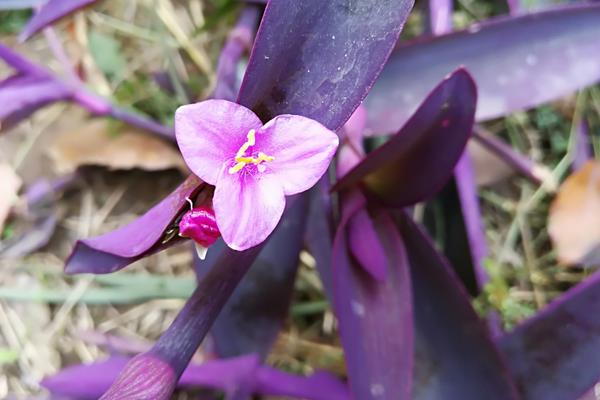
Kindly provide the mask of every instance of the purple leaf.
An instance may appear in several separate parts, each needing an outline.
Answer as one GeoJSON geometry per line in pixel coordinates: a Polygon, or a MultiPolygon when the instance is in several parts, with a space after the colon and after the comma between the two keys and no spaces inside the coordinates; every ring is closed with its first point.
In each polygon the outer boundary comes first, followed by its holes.
{"type": "Polygon", "coordinates": [[[317,120],[332,130],[339,129],[366,95],[387,59],[398,37],[413,4],[413,0],[362,0],[349,2],[345,0],[305,0],[279,0],[268,4],[266,9],[238,99],[240,103],[253,110],[265,121],[279,114],[298,114],[317,120]]]}
{"type": "Polygon", "coordinates": [[[345,202],[343,220],[337,232],[333,248],[333,301],[340,328],[340,335],[345,354],[351,390],[354,398],[363,400],[374,399],[411,399],[411,390],[413,355],[413,329],[411,309],[411,292],[408,262],[404,245],[390,217],[384,209],[375,210],[374,223],[378,236],[371,239],[379,241],[386,251],[388,268],[386,280],[382,282],[376,281],[359,266],[354,263],[349,255],[349,244],[346,239],[347,221],[350,204],[345,202]]]}
{"type": "Polygon", "coordinates": [[[387,257],[383,246],[377,236],[374,224],[366,208],[362,207],[354,215],[349,218],[348,225],[348,233],[347,237],[349,250],[359,265],[375,279],[382,282],[386,280],[388,266],[387,265],[387,257]]]}
{"type": "Polygon", "coordinates": [[[395,207],[404,207],[422,200],[436,193],[451,176],[452,170],[462,153],[471,132],[476,101],[476,88],[469,74],[464,69],[459,69],[439,84],[430,94],[415,113],[398,132],[386,143],[371,153],[359,164],[337,182],[333,190],[341,190],[362,182],[366,188],[387,205],[395,207]],[[438,145],[443,141],[444,146],[438,145]]]}
{"type": "MultiPolygon", "coordinates": [[[[234,392],[241,386],[247,386],[252,392],[266,395],[287,396],[315,400],[345,400],[349,399],[345,385],[337,378],[325,372],[317,372],[308,377],[297,376],[282,372],[267,366],[261,366],[257,355],[249,355],[241,357],[218,360],[212,360],[199,364],[192,363],[184,372],[177,387],[192,388],[206,387],[221,390],[228,394],[234,392]]],[[[66,368],[58,373],[43,380],[42,386],[49,390],[54,396],[63,396],[80,400],[96,400],[104,393],[130,359],[123,357],[111,357],[102,361],[86,365],[78,365],[66,368]]]]}
{"type": "Polygon", "coordinates": [[[475,399],[504,400],[517,399],[516,391],[502,359],[490,337],[488,330],[471,305],[470,300],[445,260],[437,251],[428,236],[404,213],[399,220],[399,228],[407,250],[411,271],[416,332],[416,361],[414,395],[415,400],[475,399]]]}
{"type": "Polygon", "coordinates": [[[521,324],[512,332],[501,338],[499,344],[506,356],[511,370],[515,377],[525,400],[543,399],[562,400],[571,400],[577,398],[593,387],[600,377],[600,321],[597,317],[597,311],[600,306],[600,271],[596,273],[549,305],[537,315],[521,324]]]}
{"type": "Polygon", "coordinates": [[[50,0],[42,6],[38,12],[34,15],[23,29],[19,36],[19,41],[25,41],[39,31],[60,19],[76,11],[97,1],[98,0],[50,0]]]}
{"type": "Polygon", "coordinates": [[[126,225],[114,231],[95,237],[77,241],[73,251],[66,263],[65,270],[69,274],[80,273],[109,273],[120,269],[139,259],[179,240],[176,236],[170,239],[165,236],[165,232],[173,223],[176,217],[189,206],[186,199],[196,193],[203,184],[199,179],[191,174],[176,190],[141,217],[126,225]]]}
{"type": "Polygon", "coordinates": [[[53,394],[81,400],[97,400],[110,386],[120,371],[124,368],[128,361],[128,358],[122,357],[112,357],[102,361],[87,365],[78,365],[65,368],[56,374],[46,378],[40,384],[53,394]]]}
{"type": "Polygon", "coordinates": [[[600,52],[600,43],[597,39],[600,35],[600,4],[588,4],[560,8],[538,13],[515,17],[507,17],[473,26],[463,31],[401,44],[393,54],[365,102],[369,117],[369,127],[372,133],[382,134],[394,132],[405,123],[432,86],[450,72],[460,66],[467,68],[477,82],[479,101],[476,116],[477,120],[485,120],[550,101],[600,80],[600,57],[594,56],[600,52]],[[418,79],[414,78],[418,70],[418,79]]]}
{"type": "MultiPolygon", "coordinates": [[[[248,273],[228,301],[211,329],[218,354],[222,357],[231,357],[249,353],[258,353],[263,359],[267,355],[286,318],[291,300],[296,273],[299,263],[298,256],[302,247],[306,216],[307,200],[306,196],[298,196],[293,203],[261,252],[248,273]]],[[[206,270],[211,266],[203,266],[206,270]]]]}

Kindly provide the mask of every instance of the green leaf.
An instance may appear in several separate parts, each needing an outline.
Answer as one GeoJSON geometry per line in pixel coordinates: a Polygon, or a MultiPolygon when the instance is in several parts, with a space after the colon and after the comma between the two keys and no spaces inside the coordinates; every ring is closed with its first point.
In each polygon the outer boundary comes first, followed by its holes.
{"type": "Polygon", "coordinates": [[[0,348],[0,366],[3,365],[10,364],[14,362],[18,359],[19,355],[18,351],[8,348],[0,348]]]}
{"type": "Polygon", "coordinates": [[[89,36],[89,49],[97,65],[101,71],[110,76],[117,76],[126,68],[126,62],[121,52],[120,44],[112,37],[96,31],[92,31],[89,36]]]}

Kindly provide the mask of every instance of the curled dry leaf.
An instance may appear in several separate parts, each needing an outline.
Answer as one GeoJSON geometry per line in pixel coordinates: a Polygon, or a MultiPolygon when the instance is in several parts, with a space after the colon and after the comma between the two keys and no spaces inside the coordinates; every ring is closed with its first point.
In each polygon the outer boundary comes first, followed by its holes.
{"type": "Polygon", "coordinates": [[[4,224],[9,214],[11,208],[17,199],[18,198],[17,194],[21,184],[21,180],[10,165],[6,164],[0,164],[0,231],[4,226],[4,224]]]}
{"type": "Polygon", "coordinates": [[[150,171],[176,168],[188,172],[183,160],[176,148],[167,142],[130,127],[126,126],[116,131],[109,126],[109,122],[105,120],[93,120],[86,123],[77,129],[69,130],[59,134],[49,150],[50,156],[53,160],[58,173],[63,174],[74,172],[80,166],[92,165],[101,166],[116,170],[124,170],[137,168],[150,171]]]}
{"type": "Polygon", "coordinates": [[[550,210],[548,229],[560,262],[566,264],[600,264],[600,161],[593,160],[587,163],[580,169],[567,178],[560,188],[550,210]]]}

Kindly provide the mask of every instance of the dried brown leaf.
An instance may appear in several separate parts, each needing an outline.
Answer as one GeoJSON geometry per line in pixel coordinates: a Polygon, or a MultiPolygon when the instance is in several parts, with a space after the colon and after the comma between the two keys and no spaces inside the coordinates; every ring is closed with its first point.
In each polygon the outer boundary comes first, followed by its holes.
{"type": "Polygon", "coordinates": [[[2,229],[11,209],[18,197],[17,194],[21,184],[21,180],[10,165],[6,164],[0,164],[0,230],[2,229]]]}
{"type": "Polygon", "coordinates": [[[111,131],[108,121],[103,120],[92,120],[77,129],[66,131],[58,135],[49,152],[57,170],[60,174],[71,173],[81,166],[91,165],[102,166],[115,170],[125,170],[137,168],[149,171],[162,170],[173,168],[187,171],[185,164],[180,154],[174,146],[162,140],[130,127],[124,127],[117,132],[111,131]]]}
{"type": "Polygon", "coordinates": [[[548,229],[560,262],[566,264],[600,264],[600,161],[593,160],[587,163],[581,168],[568,177],[560,187],[551,207],[550,211],[548,229]]]}

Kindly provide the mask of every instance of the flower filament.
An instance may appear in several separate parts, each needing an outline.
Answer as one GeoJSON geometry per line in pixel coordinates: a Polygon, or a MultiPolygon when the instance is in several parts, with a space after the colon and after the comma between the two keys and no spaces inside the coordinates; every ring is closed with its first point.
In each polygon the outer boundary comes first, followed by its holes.
{"type": "Polygon", "coordinates": [[[247,141],[241,146],[236,154],[235,159],[236,164],[232,167],[229,168],[228,172],[232,174],[236,173],[243,169],[246,165],[251,164],[256,165],[259,172],[264,172],[265,168],[262,163],[274,160],[275,157],[269,156],[262,152],[258,152],[257,157],[250,156],[246,156],[246,151],[251,147],[255,145],[256,141],[255,137],[256,133],[255,129],[250,129],[247,135],[247,141]]]}

